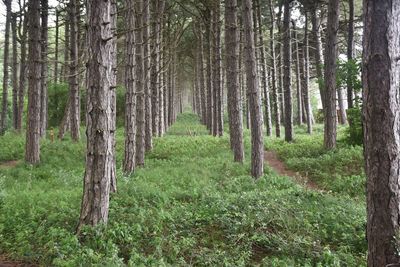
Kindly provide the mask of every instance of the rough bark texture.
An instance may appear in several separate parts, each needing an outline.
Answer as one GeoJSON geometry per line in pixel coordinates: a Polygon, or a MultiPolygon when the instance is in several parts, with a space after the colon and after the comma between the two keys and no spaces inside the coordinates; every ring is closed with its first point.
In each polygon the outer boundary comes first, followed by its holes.
{"type": "Polygon", "coordinates": [[[278,93],[276,77],[277,73],[276,68],[276,62],[275,41],[274,37],[275,31],[275,13],[273,4],[272,0],[269,0],[270,18],[271,16],[270,27],[270,37],[271,35],[270,41],[271,67],[271,83],[273,98],[274,121],[275,123],[275,131],[276,137],[280,137],[281,135],[281,131],[280,126],[281,128],[280,119],[280,114],[281,110],[280,110],[278,93]]]}
{"type": "Polygon", "coordinates": [[[291,54],[290,21],[290,0],[285,0],[284,9],[283,34],[284,34],[283,45],[283,78],[284,96],[285,118],[285,140],[290,143],[293,139],[293,114],[292,103],[291,80],[291,58],[292,58],[291,54]]]}
{"type": "Polygon", "coordinates": [[[342,88],[337,88],[337,98],[338,102],[339,112],[340,115],[338,120],[340,124],[345,125],[347,122],[347,117],[344,102],[344,98],[342,88]]]}
{"type": "Polygon", "coordinates": [[[17,129],[18,123],[18,59],[17,32],[17,17],[16,13],[13,13],[12,16],[11,26],[12,30],[12,49],[13,47],[12,54],[12,88],[13,86],[12,95],[12,124],[14,129],[17,129]]]}
{"type": "Polygon", "coordinates": [[[300,60],[299,42],[298,40],[297,29],[294,21],[292,21],[293,27],[293,41],[295,44],[295,60],[296,80],[296,85],[297,115],[297,125],[302,125],[303,121],[303,117],[302,110],[303,112],[302,97],[302,90],[300,72],[301,63],[300,60]]]}
{"type": "Polygon", "coordinates": [[[25,161],[30,164],[38,164],[40,160],[40,104],[41,96],[40,98],[41,90],[41,62],[40,64],[41,56],[40,31],[40,0],[31,0],[28,7],[29,29],[29,53],[28,60],[29,70],[28,109],[26,138],[25,161]]]}
{"type": "Polygon", "coordinates": [[[138,0],[140,1],[135,1],[135,18],[136,22],[135,33],[135,37],[136,73],[136,80],[137,112],[137,121],[136,144],[136,166],[144,166],[145,148],[145,136],[146,132],[145,121],[145,79],[144,60],[143,37],[143,0],[138,0]]]}
{"type": "MultiPolygon", "coordinates": [[[[70,52],[70,12],[66,12],[64,19],[64,31],[65,29],[64,36],[65,40],[64,41],[64,57],[63,74],[62,81],[67,82],[68,82],[69,70],[70,52]]],[[[70,4],[68,3],[66,8],[69,9],[68,5],[70,4]]]]}
{"type": "Polygon", "coordinates": [[[45,137],[48,123],[48,81],[47,83],[48,77],[48,8],[49,10],[48,4],[48,0],[41,0],[41,65],[41,96],[40,127],[40,131],[41,137],[45,137]]]}
{"type": "Polygon", "coordinates": [[[242,11],[244,30],[245,48],[244,50],[245,54],[247,86],[247,93],[249,97],[251,124],[251,138],[252,148],[251,171],[252,176],[257,179],[263,175],[264,151],[263,128],[263,119],[261,103],[261,95],[258,82],[256,62],[255,52],[254,33],[253,24],[252,1],[250,0],[242,0],[242,11]]]}
{"type": "Polygon", "coordinates": [[[322,81],[324,80],[322,68],[323,63],[322,60],[322,48],[320,30],[319,25],[319,21],[317,12],[317,8],[318,7],[314,6],[311,11],[312,31],[313,40],[315,44],[314,53],[315,65],[318,82],[319,89],[322,106],[325,111],[325,95],[323,83],[322,81]]]}
{"type": "Polygon", "coordinates": [[[303,94],[304,104],[306,116],[307,130],[307,134],[312,134],[312,130],[313,117],[310,98],[309,85],[309,76],[310,71],[309,64],[309,43],[308,22],[308,15],[306,12],[305,19],[304,41],[303,48],[303,71],[304,75],[303,94]]]}
{"type": "Polygon", "coordinates": [[[71,133],[71,137],[73,141],[78,141],[80,137],[80,119],[79,96],[78,69],[78,36],[77,13],[76,14],[77,6],[77,0],[70,0],[69,4],[70,20],[70,53],[69,76],[70,104],[70,113],[71,133]]]}
{"type": "Polygon", "coordinates": [[[257,12],[258,30],[258,38],[260,55],[261,71],[261,84],[264,97],[264,107],[265,117],[264,121],[265,121],[266,132],[267,136],[272,136],[272,121],[271,108],[270,93],[268,81],[267,63],[266,56],[263,33],[262,28],[262,20],[261,11],[260,0],[257,0],[257,9],[256,7],[257,12]]]}
{"type": "Polygon", "coordinates": [[[125,99],[125,144],[123,168],[124,172],[127,174],[134,172],[135,168],[136,136],[136,105],[135,82],[134,72],[135,60],[135,41],[134,30],[135,26],[134,13],[134,0],[125,0],[126,16],[125,21],[127,26],[126,31],[127,31],[125,41],[125,86],[126,90],[125,99]]]}
{"type": "Polygon", "coordinates": [[[337,57],[337,44],[339,21],[339,0],[330,0],[328,7],[327,36],[326,34],[324,75],[325,79],[324,85],[325,87],[325,106],[324,113],[325,117],[324,126],[324,145],[326,149],[332,149],[336,147],[336,139],[337,135],[336,130],[337,125],[336,102],[336,73],[337,63],[336,65],[337,57]]]}
{"type": "Polygon", "coordinates": [[[206,81],[205,76],[206,70],[204,64],[204,50],[205,44],[204,46],[203,29],[201,22],[199,28],[199,44],[200,48],[199,67],[200,83],[201,99],[202,119],[203,124],[207,124],[207,94],[205,82],[206,81]]]}
{"type": "MultiPolygon", "coordinates": [[[[350,63],[353,59],[354,55],[353,56],[354,40],[354,0],[348,0],[349,4],[349,11],[348,32],[347,53],[347,58],[350,63]]],[[[347,83],[347,95],[348,109],[353,108],[353,83],[351,75],[348,72],[347,83]]]]}
{"type": "Polygon", "coordinates": [[[150,73],[150,58],[151,54],[150,43],[150,36],[149,32],[150,26],[150,0],[143,0],[143,43],[144,65],[143,64],[144,71],[144,81],[145,103],[145,150],[147,151],[151,150],[153,145],[152,142],[152,103],[151,98],[152,92],[151,94],[150,73]]]}
{"type": "Polygon", "coordinates": [[[107,0],[102,1],[88,0],[87,5],[88,27],[87,31],[88,45],[87,80],[87,145],[86,166],[84,180],[84,187],[78,233],[83,225],[96,225],[100,223],[107,223],[109,206],[109,197],[114,166],[115,162],[113,153],[115,125],[115,114],[113,110],[113,95],[115,92],[115,87],[112,83],[113,70],[111,66],[114,59],[111,57],[116,56],[113,52],[115,39],[113,37],[111,6],[113,1],[107,0]]]}
{"type": "Polygon", "coordinates": [[[58,70],[59,50],[59,11],[57,8],[55,11],[55,39],[54,58],[54,66],[53,83],[56,84],[58,83],[58,70]]]}
{"type": "Polygon", "coordinates": [[[400,2],[393,0],[384,0],[380,1],[364,0],[364,43],[363,66],[363,94],[364,142],[365,170],[368,178],[367,183],[367,229],[368,251],[368,266],[399,266],[400,258],[398,251],[399,244],[400,190],[399,182],[400,162],[400,141],[399,137],[400,125],[400,99],[399,95],[400,79],[400,67],[399,62],[400,46],[400,29],[399,25],[400,11],[400,2]]]}
{"type": "Polygon", "coordinates": [[[28,22],[28,18],[25,18],[22,24],[22,34],[20,34],[20,38],[21,54],[19,75],[20,79],[19,78],[18,95],[18,103],[17,126],[17,130],[20,132],[22,129],[22,124],[24,107],[25,89],[27,66],[26,67],[27,49],[27,34],[28,28],[27,26],[28,22]]]}
{"type": "MultiPolygon", "coordinates": [[[[206,25],[207,30],[206,31],[207,38],[207,42],[209,45],[207,47],[206,59],[207,85],[207,126],[210,132],[211,133],[212,133],[213,125],[214,125],[213,120],[213,109],[215,102],[214,104],[213,97],[213,80],[212,55],[212,45],[211,45],[213,37],[213,29],[211,21],[208,21],[210,25],[206,25]]],[[[210,10],[210,18],[212,17],[212,13],[210,10]]]]}
{"type": "Polygon", "coordinates": [[[239,32],[237,20],[237,0],[225,0],[225,34],[226,56],[226,78],[227,88],[229,125],[231,146],[233,151],[235,162],[243,162],[244,158],[243,129],[242,114],[240,106],[241,105],[240,98],[239,71],[239,32]]]}
{"type": "Polygon", "coordinates": [[[1,122],[0,129],[0,134],[3,135],[6,131],[8,119],[8,95],[9,73],[9,48],[10,38],[11,14],[12,10],[11,9],[11,0],[4,0],[4,4],[6,5],[6,16],[4,41],[3,64],[3,81],[2,108],[0,122],[1,122]]]}

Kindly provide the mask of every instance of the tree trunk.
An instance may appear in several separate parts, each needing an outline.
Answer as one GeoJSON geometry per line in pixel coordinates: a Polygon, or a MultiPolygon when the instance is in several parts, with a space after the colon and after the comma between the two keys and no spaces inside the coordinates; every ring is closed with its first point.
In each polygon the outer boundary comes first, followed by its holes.
{"type": "Polygon", "coordinates": [[[272,136],[272,126],[270,92],[268,82],[268,77],[267,66],[266,53],[265,49],[263,33],[262,28],[262,20],[261,11],[260,0],[257,0],[257,19],[259,27],[258,28],[258,37],[260,54],[261,70],[261,79],[262,83],[261,83],[263,91],[264,97],[265,122],[267,136],[272,136]]]}
{"type": "Polygon", "coordinates": [[[252,0],[242,0],[242,12],[244,29],[245,49],[244,48],[246,63],[247,93],[249,97],[251,124],[251,136],[252,150],[251,173],[254,178],[260,178],[263,174],[264,152],[263,127],[263,120],[261,102],[261,94],[258,85],[259,85],[258,81],[257,72],[255,52],[254,33],[253,25],[252,0]]]}
{"type": "Polygon", "coordinates": [[[135,34],[135,42],[136,51],[135,49],[136,61],[136,78],[137,112],[137,121],[136,144],[136,166],[144,166],[145,148],[145,136],[146,132],[145,121],[145,90],[146,86],[144,85],[146,77],[144,67],[144,59],[143,20],[143,16],[144,6],[143,0],[138,0],[140,1],[135,1],[135,17],[136,21],[135,34]]]}
{"type": "Polygon", "coordinates": [[[312,134],[312,125],[313,117],[311,105],[310,101],[309,84],[309,44],[308,23],[308,16],[306,12],[305,17],[304,42],[303,47],[303,66],[304,78],[303,95],[305,111],[306,115],[307,131],[308,134],[312,134]]]}
{"type": "MultiPolygon", "coordinates": [[[[213,78],[212,59],[212,42],[213,36],[212,25],[211,21],[209,21],[209,25],[206,25],[207,43],[209,44],[207,47],[207,52],[206,56],[207,58],[206,62],[207,70],[206,68],[207,76],[207,125],[210,132],[212,135],[213,125],[214,127],[213,118],[213,114],[214,104],[215,104],[213,100],[213,87],[212,85],[214,77],[213,78]]],[[[210,20],[212,17],[212,13],[210,10],[210,20]]]]}
{"type": "Polygon", "coordinates": [[[29,70],[28,112],[27,120],[26,143],[25,159],[28,164],[38,164],[40,161],[40,121],[41,79],[41,54],[40,31],[40,0],[31,0],[28,7],[29,29],[29,54],[28,58],[29,70]]]}
{"type": "Polygon", "coordinates": [[[292,103],[291,80],[291,61],[292,57],[291,55],[290,20],[290,0],[286,0],[284,6],[284,11],[283,32],[284,36],[283,43],[283,78],[284,96],[285,118],[285,141],[289,142],[293,141],[293,116],[292,103]]]}
{"type": "Polygon", "coordinates": [[[199,23],[199,46],[200,56],[199,61],[200,69],[199,67],[200,77],[200,83],[201,99],[202,119],[203,124],[207,124],[207,94],[205,82],[205,76],[206,70],[204,66],[204,47],[205,47],[203,35],[203,30],[202,25],[203,24],[199,23]]]}
{"type": "Polygon", "coordinates": [[[109,67],[113,62],[116,55],[113,51],[115,47],[113,35],[113,16],[117,15],[112,13],[112,1],[108,0],[100,1],[89,0],[87,3],[88,28],[87,32],[89,56],[87,68],[87,147],[86,164],[83,195],[80,218],[78,229],[78,234],[83,225],[96,225],[100,223],[107,223],[109,206],[109,194],[110,194],[113,172],[115,167],[114,152],[115,113],[112,111],[113,107],[113,96],[115,93],[115,86],[111,78],[114,74],[114,70],[109,67]]]}
{"type": "MultiPolygon", "coordinates": [[[[348,32],[347,52],[347,56],[348,62],[352,62],[353,61],[353,57],[354,39],[354,0],[348,0],[349,4],[349,11],[348,32]]],[[[353,83],[351,75],[349,71],[348,70],[347,83],[347,95],[348,109],[353,108],[353,83]]]]}
{"type": "Polygon", "coordinates": [[[48,0],[41,0],[41,65],[41,99],[40,104],[41,102],[40,119],[40,133],[41,137],[46,137],[46,131],[48,124],[48,81],[47,83],[48,77],[48,7],[48,0]]]}
{"type": "Polygon", "coordinates": [[[325,110],[325,101],[324,82],[323,84],[324,78],[322,68],[323,63],[321,53],[322,55],[322,48],[320,32],[319,25],[319,21],[317,12],[317,8],[318,7],[314,6],[311,11],[312,31],[314,41],[315,45],[314,53],[315,65],[317,76],[320,95],[323,110],[325,110]]]}
{"type": "Polygon", "coordinates": [[[270,41],[271,67],[271,80],[273,99],[274,118],[275,124],[275,131],[276,137],[280,138],[281,134],[280,127],[281,127],[280,120],[280,116],[281,109],[280,111],[278,92],[277,88],[276,73],[277,73],[276,68],[276,64],[275,41],[274,37],[275,31],[275,13],[273,4],[272,0],[269,0],[270,14],[271,19],[270,26],[270,37],[271,35],[270,41]]]}
{"type": "Polygon", "coordinates": [[[125,0],[126,15],[125,22],[127,23],[125,43],[125,86],[126,90],[125,99],[125,147],[123,169],[126,174],[134,173],[136,162],[135,163],[136,142],[136,99],[134,70],[135,64],[135,35],[134,31],[135,27],[134,6],[134,0],[125,0]]]}
{"type": "Polygon", "coordinates": [[[58,64],[59,56],[58,58],[59,48],[59,12],[57,8],[55,11],[55,43],[54,54],[55,52],[54,61],[54,68],[53,83],[56,84],[58,83],[58,64]]]}
{"type": "Polygon", "coordinates": [[[23,22],[22,25],[22,33],[20,36],[21,55],[19,77],[20,77],[19,81],[18,92],[18,102],[17,125],[17,129],[20,133],[22,129],[22,124],[24,108],[25,87],[26,79],[25,79],[27,72],[26,60],[27,56],[27,42],[28,20],[30,19],[25,17],[23,22]]]}
{"type": "Polygon", "coordinates": [[[69,8],[68,6],[69,4],[68,2],[66,9],[67,7],[67,11],[64,18],[64,27],[65,31],[64,36],[65,40],[64,41],[64,59],[63,74],[62,81],[64,82],[68,82],[70,58],[69,59],[70,53],[70,18],[70,12],[68,12],[69,8]]]}
{"type": "Polygon", "coordinates": [[[325,71],[324,75],[325,79],[325,102],[324,143],[325,149],[332,149],[336,147],[336,129],[337,125],[336,96],[336,77],[337,45],[339,21],[339,0],[329,0],[328,11],[327,31],[325,49],[325,71]]]}
{"type": "Polygon", "coordinates": [[[226,67],[226,78],[227,88],[229,124],[231,145],[234,155],[234,161],[243,163],[244,158],[243,129],[242,111],[240,107],[241,103],[240,98],[239,69],[239,42],[240,42],[238,25],[237,20],[237,0],[225,0],[225,23],[226,67]]]}
{"type": "Polygon", "coordinates": [[[339,121],[340,124],[345,125],[347,123],[347,119],[345,107],[344,102],[344,98],[342,90],[342,88],[338,88],[337,91],[338,104],[340,116],[339,121]]]}
{"type": "Polygon", "coordinates": [[[303,117],[302,110],[303,112],[302,97],[302,90],[300,72],[300,68],[301,64],[300,59],[299,43],[298,38],[296,26],[294,21],[292,21],[293,27],[293,41],[295,45],[295,54],[296,60],[295,58],[296,79],[296,83],[297,113],[297,125],[302,125],[303,121],[303,117]]]}
{"type": "Polygon", "coordinates": [[[400,141],[399,137],[400,125],[399,87],[400,67],[398,63],[400,36],[400,28],[398,22],[400,15],[400,4],[396,1],[385,0],[379,1],[365,0],[364,5],[364,42],[363,65],[363,113],[365,170],[367,177],[367,229],[368,251],[368,266],[398,266],[400,262],[400,256],[398,252],[399,241],[398,236],[399,231],[400,197],[399,177],[400,167],[400,141]]]}
{"type": "Polygon", "coordinates": [[[18,59],[17,32],[17,17],[16,13],[13,13],[12,16],[11,26],[12,30],[12,49],[13,47],[12,56],[12,88],[13,86],[12,95],[12,108],[13,112],[12,113],[12,120],[13,128],[17,130],[18,124],[18,59]]]}
{"type": "Polygon", "coordinates": [[[79,94],[78,71],[78,45],[77,12],[77,0],[70,0],[69,4],[70,20],[70,53],[69,76],[70,102],[70,114],[71,132],[71,136],[72,140],[76,142],[79,141],[80,135],[80,121],[79,94]]]}
{"type": "Polygon", "coordinates": [[[150,0],[143,0],[143,42],[144,64],[143,66],[144,70],[144,75],[145,109],[145,151],[150,151],[153,145],[152,142],[152,103],[151,99],[152,93],[151,94],[150,73],[150,58],[151,54],[150,43],[150,36],[149,32],[150,26],[150,0]]]}
{"type": "Polygon", "coordinates": [[[11,17],[12,13],[11,6],[11,0],[4,0],[4,4],[6,5],[6,19],[4,47],[3,58],[3,86],[2,103],[1,120],[0,131],[0,135],[4,134],[7,128],[8,118],[8,94],[9,72],[9,49],[10,35],[11,17]]]}

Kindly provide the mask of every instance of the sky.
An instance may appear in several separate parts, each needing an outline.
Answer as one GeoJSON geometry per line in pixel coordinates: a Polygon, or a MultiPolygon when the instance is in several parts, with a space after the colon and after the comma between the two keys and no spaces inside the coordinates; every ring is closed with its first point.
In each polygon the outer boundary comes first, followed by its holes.
{"type": "MultiPolygon", "coordinates": [[[[3,1],[0,1],[0,31],[4,33],[6,14],[6,9],[4,4],[3,1]]],[[[12,11],[16,11],[19,9],[18,5],[18,1],[15,0],[11,2],[13,2],[12,11]]],[[[58,2],[57,0],[49,0],[49,5],[50,7],[54,7],[57,6],[58,2]]],[[[49,21],[51,24],[54,18],[50,18],[49,21]]]]}

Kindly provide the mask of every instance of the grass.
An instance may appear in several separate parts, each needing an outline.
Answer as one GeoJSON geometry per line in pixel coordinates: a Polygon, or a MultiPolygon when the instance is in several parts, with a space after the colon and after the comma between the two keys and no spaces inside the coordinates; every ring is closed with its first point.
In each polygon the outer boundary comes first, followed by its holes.
{"type": "MultiPolygon", "coordinates": [[[[109,223],[93,228],[84,228],[81,237],[73,235],[79,214],[84,166],[84,143],[73,144],[70,140],[52,142],[44,141],[42,148],[42,163],[35,168],[21,163],[14,168],[0,169],[0,252],[16,259],[35,262],[48,266],[247,266],[365,266],[366,243],[364,238],[365,206],[348,195],[323,194],[304,189],[287,178],[278,176],[266,166],[266,176],[256,182],[249,176],[249,164],[248,159],[243,165],[232,162],[228,137],[216,138],[208,136],[206,130],[193,114],[182,114],[165,137],[154,139],[154,150],[146,155],[146,166],[128,177],[120,173],[123,151],[123,130],[119,129],[117,139],[118,193],[111,195],[109,223]]],[[[0,147],[7,151],[0,160],[23,160],[24,136],[8,135],[0,140],[0,147]]],[[[276,149],[280,141],[271,139],[267,145],[276,149]]],[[[246,151],[249,156],[249,143],[246,135],[246,151]]]]}

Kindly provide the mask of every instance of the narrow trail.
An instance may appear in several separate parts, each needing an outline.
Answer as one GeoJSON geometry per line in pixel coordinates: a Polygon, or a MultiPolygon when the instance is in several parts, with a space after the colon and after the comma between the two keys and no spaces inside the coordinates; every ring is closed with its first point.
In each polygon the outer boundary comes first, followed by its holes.
{"type": "Polygon", "coordinates": [[[37,266],[37,265],[29,263],[25,263],[17,261],[13,261],[9,260],[7,256],[3,255],[0,255],[0,267],[33,267],[37,266]]]}
{"type": "Polygon", "coordinates": [[[283,161],[279,159],[279,158],[276,152],[272,151],[265,151],[264,155],[264,159],[267,164],[278,174],[281,176],[285,176],[289,177],[294,181],[304,187],[311,190],[321,192],[325,192],[325,190],[321,189],[316,183],[310,180],[306,177],[302,176],[299,172],[295,172],[287,168],[287,167],[283,161]]]}
{"type": "MultiPolygon", "coordinates": [[[[16,160],[12,160],[10,161],[0,162],[0,169],[12,168],[16,166],[20,161],[16,160]]],[[[0,266],[1,267],[1,264],[0,266]]]]}

